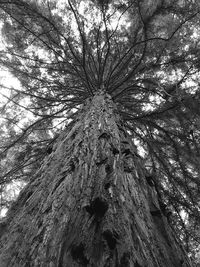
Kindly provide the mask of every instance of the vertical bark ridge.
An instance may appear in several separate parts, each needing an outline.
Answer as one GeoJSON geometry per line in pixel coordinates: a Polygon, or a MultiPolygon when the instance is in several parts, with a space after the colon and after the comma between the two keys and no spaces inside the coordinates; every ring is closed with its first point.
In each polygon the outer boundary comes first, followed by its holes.
{"type": "Polygon", "coordinates": [[[0,260],[2,267],[25,266],[76,267],[80,266],[119,267],[149,267],[192,266],[175,237],[165,217],[160,208],[157,195],[153,186],[149,186],[145,178],[145,171],[130,141],[121,127],[120,119],[110,96],[100,91],[91,99],[85,105],[79,119],[69,132],[64,130],[51,154],[47,157],[36,175],[21,193],[17,201],[8,213],[6,225],[7,229],[1,238],[0,247],[0,260]]]}

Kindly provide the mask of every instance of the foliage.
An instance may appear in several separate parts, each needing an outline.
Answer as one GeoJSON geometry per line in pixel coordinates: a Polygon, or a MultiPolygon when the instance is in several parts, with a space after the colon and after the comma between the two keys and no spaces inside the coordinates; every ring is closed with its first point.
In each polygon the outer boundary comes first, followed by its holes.
{"type": "Polygon", "coordinates": [[[179,234],[188,252],[193,253],[198,249],[200,238],[198,234],[200,215],[199,145],[200,137],[200,118],[199,62],[200,58],[199,47],[200,36],[198,26],[200,21],[198,1],[186,0],[173,1],[169,0],[112,0],[90,0],[86,1],[76,0],[67,1],[33,0],[0,1],[0,13],[2,20],[2,32],[5,41],[0,53],[0,65],[20,81],[20,86],[1,84],[1,91],[8,90],[1,106],[2,117],[1,124],[1,184],[4,185],[14,179],[28,181],[52,145],[59,131],[75,121],[81,105],[87,98],[92,97],[99,88],[103,88],[112,96],[127,130],[138,148],[147,170],[153,175],[162,200],[172,210],[171,221],[174,228],[179,234]],[[25,116],[31,118],[21,123],[25,116]]]}

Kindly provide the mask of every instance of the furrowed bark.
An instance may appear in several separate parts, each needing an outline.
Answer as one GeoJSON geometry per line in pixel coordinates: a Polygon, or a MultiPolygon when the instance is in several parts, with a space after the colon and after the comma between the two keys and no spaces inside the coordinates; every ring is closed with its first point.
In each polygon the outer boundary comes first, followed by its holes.
{"type": "Polygon", "coordinates": [[[122,127],[116,108],[109,95],[99,91],[84,107],[82,114],[70,131],[63,132],[52,152],[45,160],[37,174],[23,190],[17,201],[9,211],[3,231],[0,231],[1,236],[0,247],[0,267],[36,267],[40,266],[59,267],[93,266],[106,267],[154,267],[158,266],[167,267],[192,266],[183,249],[176,238],[160,208],[157,194],[153,184],[147,183],[144,167],[134,148],[122,127]]]}

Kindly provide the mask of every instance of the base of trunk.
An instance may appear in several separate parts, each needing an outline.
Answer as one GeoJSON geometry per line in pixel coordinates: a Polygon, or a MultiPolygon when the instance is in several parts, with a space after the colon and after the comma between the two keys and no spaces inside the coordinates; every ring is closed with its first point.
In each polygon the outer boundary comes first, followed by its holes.
{"type": "Polygon", "coordinates": [[[23,191],[15,204],[8,213],[6,231],[1,238],[0,249],[0,257],[1,267],[33,267],[74,267],[78,266],[113,267],[171,267],[192,266],[189,261],[184,251],[178,243],[159,205],[158,198],[154,186],[147,183],[144,175],[145,171],[140,159],[137,155],[135,149],[126,135],[121,125],[110,96],[101,93],[96,95],[90,103],[86,105],[79,120],[69,132],[64,132],[59,139],[52,153],[45,161],[37,174],[23,191]]]}

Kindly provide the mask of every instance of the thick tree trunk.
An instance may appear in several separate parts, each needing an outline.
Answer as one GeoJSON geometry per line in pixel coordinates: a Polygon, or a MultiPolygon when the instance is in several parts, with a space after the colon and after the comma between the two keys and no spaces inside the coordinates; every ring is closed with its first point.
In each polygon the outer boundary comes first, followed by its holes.
{"type": "Polygon", "coordinates": [[[145,178],[144,169],[131,143],[127,138],[110,96],[100,92],[84,106],[83,112],[79,119],[69,132],[63,132],[52,153],[45,161],[37,174],[19,196],[18,200],[9,212],[6,224],[2,225],[0,249],[0,267],[26,267],[30,266],[37,267],[74,267],[78,266],[109,267],[154,267],[158,266],[165,267],[192,266],[169,226],[166,218],[160,209],[157,195],[153,186],[148,184],[145,178]]]}

